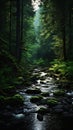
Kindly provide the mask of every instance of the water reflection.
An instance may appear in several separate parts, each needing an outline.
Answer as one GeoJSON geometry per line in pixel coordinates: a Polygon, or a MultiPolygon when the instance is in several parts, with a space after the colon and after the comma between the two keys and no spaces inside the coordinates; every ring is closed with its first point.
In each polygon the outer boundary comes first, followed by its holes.
{"type": "Polygon", "coordinates": [[[3,126],[3,129],[2,129],[0,126],[1,130],[9,130],[11,129],[22,130],[72,130],[73,128],[73,119],[66,118],[60,119],[60,117],[58,117],[55,115],[49,115],[51,114],[45,115],[43,117],[43,121],[39,121],[37,118],[37,113],[28,113],[26,114],[25,114],[24,118],[23,118],[19,118],[20,116],[22,117],[22,115],[18,115],[16,119],[15,117],[15,119],[13,123],[12,122],[11,126],[7,126],[7,129],[6,128],[6,126],[3,126]],[[19,119],[17,122],[17,119],[18,117],[19,119]]]}
{"type": "Polygon", "coordinates": [[[37,114],[35,114],[34,117],[35,121],[34,119],[33,126],[34,130],[46,130],[44,129],[44,125],[43,121],[39,121],[37,118],[37,114]]]}
{"type": "Polygon", "coordinates": [[[25,130],[62,130],[62,125],[60,120],[59,120],[55,117],[48,115],[43,116],[43,121],[39,121],[37,118],[37,113],[35,113],[28,115],[26,118],[26,122],[25,127],[24,125],[25,130]]]}
{"type": "Polygon", "coordinates": [[[39,121],[37,118],[37,113],[31,113],[33,114],[28,114],[30,115],[26,116],[26,123],[24,125],[24,129],[27,130],[46,130],[45,125],[43,124],[45,124],[43,119],[43,121],[39,121]]]}

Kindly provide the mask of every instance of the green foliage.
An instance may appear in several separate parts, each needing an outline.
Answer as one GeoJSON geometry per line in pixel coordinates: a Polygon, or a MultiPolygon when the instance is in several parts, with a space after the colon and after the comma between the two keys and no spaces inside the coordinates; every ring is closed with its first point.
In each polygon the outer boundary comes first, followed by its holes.
{"type": "Polygon", "coordinates": [[[73,40],[72,36],[73,38],[73,30],[72,32],[73,28],[73,20],[71,19],[72,15],[72,11],[73,3],[72,1],[67,1],[63,0],[65,1],[60,0],[62,1],[54,0],[56,1],[52,0],[53,1],[49,0],[50,1],[45,0],[43,3],[43,7],[42,18],[43,28],[41,32],[41,37],[44,37],[45,44],[46,42],[46,38],[49,42],[50,38],[52,39],[51,45],[52,43],[52,50],[53,48],[52,53],[54,50],[54,52],[56,56],[56,58],[60,59],[63,60],[61,59],[67,60],[65,59],[72,60],[73,60],[73,55],[72,57],[73,53],[72,54],[73,50],[73,46],[72,44],[73,40]],[[69,11],[68,9],[69,7],[69,11]]]}
{"type": "MultiPolygon", "coordinates": [[[[53,36],[52,49],[54,52],[56,56],[59,60],[62,59],[63,59],[63,39],[60,37],[62,36],[54,35],[53,36]]],[[[59,35],[60,35],[60,34],[59,33],[59,35]]]]}
{"type": "Polygon", "coordinates": [[[24,83],[24,78],[21,76],[18,77],[14,79],[14,83],[16,86],[21,85],[22,85],[23,81],[24,83]]]}
{"type": "Polygon", "coordinates": [[[0,83],[1,87],[6,87],[10,85],[8,84],[13,84],[14,80],[16,77],[16,75],[14,73],[13,68],[8,66],[9,65],[6,65],[1,69],[0,74],[0,78],[1,82],[0,83]]]}
{"type": "Polygon", "coordinates": [[[45,61],[41,58],[38,59],[33,61],[35,62],[33,64],[37,66],[42,66],[46,64],[44,63],[45,61]]]}
{"type": "Polygon", "coordinates": [[[67,67],[66,63],[58,60],[54,60],[56,61],[52,62],[53,65],[49,68],[49,70],[54,72],[55,73],[62,73],[60,74],[65,75],[67,71],[67,67]]]}
{"type": "Polygon", "coordinates": [[[67,61],[67,72],[66,77],[71,80],[73,79],[73,62],[69,61],[68,63],[67,61]]]}
{"type": "MultiPolygon", "coordinates": [[[[51,36],[50,28],[48,32],[48,24],[46,28],[45,26],[45,23],[42,21],[45,20],[43,12],[44,11],[43,7],[40,7],[40,10],[42,11],[37,11],[37,13],[35,13],[33,18],[31,15],[30,17],[26,16],[29,18],[26,18],[26,23],[27,21],[26,25],[28,25],[26,29],[24,41],[25,41],[23,46],[24,50],[24,52],[22,54],[22,62],[23,66],[25,64],[26,69],[27,67],[27,63],[30,67],[30,65],[42,66],[45,66],[49,64],[49,61],[52,61],[54,54],[52,49],[51,48],[51,36]],[[38,19],[36,18],[36,14],[37,14],[37,17],[39,17],[40,14],[40,18],[38,22],[39,26],[39,28],[37,25],[33,25],[34,21],[36,24],[35,20],[38,19]],[[38,31],[35,30],[37,27],[38,31]]],[[[48,17],[50,16],[47,16],[47,17],[48,23],[50,19],[48,17]]]]}
{"type": "Polygon", "coordinates": [[[48,69],[53,72],[61,75],[61,78],[65,77],[64,76],[69,79],[72,79],[73,77],[73,62],[67,61],[67,62],[56,60],[53,62],[52,61],[52,66],[48,69]]]}

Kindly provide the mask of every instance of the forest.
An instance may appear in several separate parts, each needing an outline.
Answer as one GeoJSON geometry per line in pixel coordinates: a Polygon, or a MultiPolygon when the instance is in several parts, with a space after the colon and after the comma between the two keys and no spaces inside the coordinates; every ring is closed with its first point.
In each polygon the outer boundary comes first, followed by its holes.
{"type": "Polygon", "coordinates": [[[72,127],[73,129],[72,121],[73,123],[73,0],[16,0],[0,0],[0,126],[1,130],[7,130],[11,128],[17,128],[17,130],[64,130],[68,130],[72,127]],[[28,122],[30,118],[30,123],[28,122]]]}

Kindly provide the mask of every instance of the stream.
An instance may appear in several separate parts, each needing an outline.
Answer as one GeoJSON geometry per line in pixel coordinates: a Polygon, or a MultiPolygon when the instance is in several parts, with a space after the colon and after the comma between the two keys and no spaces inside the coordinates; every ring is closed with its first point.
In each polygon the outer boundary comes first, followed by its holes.
{"type": "MultiPolygon", "coordinates": [[[[60,104],[56,107],[54,107],[54,110],[56,110],[56,113],[58,113],[59,111],[59,114],[53,114],[52,114],[49,112],[43,115],[38,116],[38,112],[37,111],[42,107],[47,108],[47,105],[32,103],[34,102],[30,102],[31,97],[39,94],[26,93],[28,89],[32,89],[36,88],[41,90],[41,93],[46,93],[46,92],[50,94],[46,96],[45,95],[44,99],[47,99],[47,96],[52,97],[53,97],[53,93],[56,89],[57,91],[58,86],[55,82],[53,78],[49,76],[48,76],[46,72],[40,71],[40,69],[36,69],[34,70],[32,75],[38,75],[38,73],[40,78],[36,80],[36,82],[32,84],[32,85],[28,87],[30,88],[25,88],[21,90],[17,90],[19,94],[20,93],[23,96],[25,100],[24,102],[24,106],[22,109],[22,107],[15,110],[10,111],[6,111],[5,109],[5,119],[3,123],[3,124],[0,125],[0,129],[2,130],[3,129],[7,130],[13,128],[11,129],[22,130],[68,130],[66,129],[70,130],[71,126],[73,128],[72,124],[73,120],[73,116],[71,112],[72,111],[73,113],[72,105],[70,109],[71,110],[64,111],[62,109],[63,105],[61,104],[60,104]],[[64,116],[62,117],[60,117],[62,110],[64,116]],[[69,117],[70,114],[70,119],[69,117]]],[[[73,98],[73,95],[71,95],[72,91],[71,93],[67,92],[67,95],[70,96],[72,102],[73,98]]],[[[64,99],[63,101],[64,102],[63,104],[65,103],[67,107],[69,107],[68,103],[67,105],[64,99]]],[[[63,108],[66,109],[68,108],[63,108]]],[[[1,111],[0,114],[1,116],[1,111]]],[[[68,100],[67,98],[66,100],[68,100]]],[[[8,109],[10,109],[9,107],[8,109]]]]}

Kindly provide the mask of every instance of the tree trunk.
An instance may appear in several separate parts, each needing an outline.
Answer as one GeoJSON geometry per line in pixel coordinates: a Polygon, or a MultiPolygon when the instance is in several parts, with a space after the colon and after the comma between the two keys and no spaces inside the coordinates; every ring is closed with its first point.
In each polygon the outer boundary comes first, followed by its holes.
{"type": "Polygon", "coordinates": [[[66,61],[67,60],[66,51],[66,0],[65,0],[63,4],[62,15],[62,32],[63,44],[63,60],[66,61]]]}
{"type": "Polygon", "coordinates": [[[10,22],[9,20],[10,24],[10,28],[9,26],[10,30],[9,35],[9,52],[12,53],[11,48],[11,43],[12,45],[11,40],[11,17],[12,19],[11,15],[12,11],[11,12],[12,7],[11,4],[11,0],[10,1],[10,22]]]}
{"type": "Polygon", "coordinates": [[[71,13],[71,3],[69,6],[69,54],[68,52],[69,56],[69,60],[73,59],[72,58],[72,26],[71,13]]]}
{"type": "Polygon", "coordinates": [[[16,16],[16,56],[18,63],[20,60],[20,54],[21,56],[20,52],[21,53],[20,49],[21,51],[20,47],[21,41],[21,27],[20,14],[20,0],[16,0],[16,5],[17,9],[16,16]]]}
{"type": "Polygon", "coordinates": [[[21,2],[21,40],[23,43],[23,0],[21,2]]]}
{"type": "Polygon", "coordinates": [[[65,62],[66,60],[66,39],[65,26],[65,10],[63,13],[63,23],[62,28],[63,40],[63,58],[65,62]]]}
{"type": "MultiPolygon", "coordinates": [[[[20,49],[22,55],[22,51],[23,41],[23,6],[24,8],[23,4],[23,0],[21,0],[21,49],[20,47],[21,51],[20,49]]],[[[21,58],[21,55],[20,56],[21,58]]]]}

